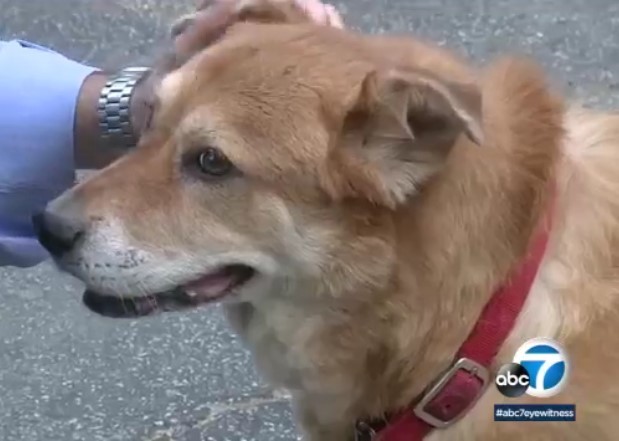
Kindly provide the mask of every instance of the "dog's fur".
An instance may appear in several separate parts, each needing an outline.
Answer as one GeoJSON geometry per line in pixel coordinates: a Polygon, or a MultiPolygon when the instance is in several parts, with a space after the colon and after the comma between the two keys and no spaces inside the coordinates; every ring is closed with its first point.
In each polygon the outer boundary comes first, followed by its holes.
{"type": "Polygon", "coordinates": [[[181,284],[222,263],[238,262],[253,266],[261,274],[224,303],[232,324],[255,354],[258,366],[270,381],[291,391],[303,431],[311,441],[351,440],[353,423],[360,418],[377,417],[409,405],[449,364],[492,293],[526,252],[533,232],[551,206],[554,221],[544,262],[519,320],[496,360],[496,366],[509,362],[518,346],[531,337],[552,337],[564,345],[572,363],[567,389],[552,399],[521,398],[520,403],[576,403],[577,423],[493,423],[493,403],[510,402],[490,386],[470,414],[451,428],[434,431],[427,440],[612,440],[619,430],[619,388],[612,380],[618,372],[619,268],[619,117],[564,107],[532,62],[516,59],[502,60],[479,72],[443,49],[413,40],[366,36],[309,24],[236,24],[219,43],[199,52],[162,81],[154,123],[139,149],[63,196],[82,200],[90,224],[87,239],[64,267],[101,292],[118,295],[141,295],[181,284]],[[238,168],[237,175],[216,181],[202,179],[186,158],[205,145],[222,150],[238,168]]]}

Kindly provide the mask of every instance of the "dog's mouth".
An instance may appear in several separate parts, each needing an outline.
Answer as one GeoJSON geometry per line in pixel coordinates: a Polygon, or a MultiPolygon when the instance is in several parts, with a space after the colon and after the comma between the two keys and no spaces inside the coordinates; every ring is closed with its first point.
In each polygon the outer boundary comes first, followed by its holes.
{"type": "Polygon", "coordinates": [[[234,264],[223,267],[187,284],[165,292],[135,297],[120,297],[100,294],[89,289],[84,293],[83,300],[84,304],[95,313],[108,317],[121,318],[133,318],[147,316],[166,311],[175,311],[193,308],[220,300],[229,295],[239,288],[247,283],[255,276],[256,272],[253,268],[243,265],[234,264]]]}

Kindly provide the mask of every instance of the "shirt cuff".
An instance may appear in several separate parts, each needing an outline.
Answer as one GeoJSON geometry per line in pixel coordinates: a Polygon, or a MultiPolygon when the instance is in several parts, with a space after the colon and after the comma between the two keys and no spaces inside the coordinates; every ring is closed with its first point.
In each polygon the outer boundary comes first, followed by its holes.
{"type": "Polygon", "coordinates": [[[47,255],[35,239],[31,221],[32,214],[42,210],[46,204],[72,185],[75,181],[74,152],[74,130],[76,106],[80,90],[86,78],[97,69],[75,62],[51,50],[25,41],[0,42],[0,78],[2,82],[3,104],[0,108],[0,265],[30,266],[44,259],[47,255]]]}

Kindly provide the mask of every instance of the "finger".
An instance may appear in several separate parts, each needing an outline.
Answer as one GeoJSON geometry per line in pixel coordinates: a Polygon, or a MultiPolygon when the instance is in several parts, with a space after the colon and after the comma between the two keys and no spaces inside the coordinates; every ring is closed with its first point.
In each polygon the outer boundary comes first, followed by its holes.
{"type": "Polygon", "coordinates": [[[181,17],[176,20],[172,25],[170,30],[170,34],[173,39],[179,36],[187,30],[195,21],[196,13],[191,13],[193,14],[188,14],[181,17]]]}
{"type": "Polygon", "coordinates": [[[196,13],[192,23],[188,26],[186,30],[175,38],[174,43],[176,53],[181,57],[187,57],[209,45],[221,36],[225,31],[233,22],[235,17],[233,7],[233,3],[229,1],[217,1],[207,9],[196,13]]]}
{"type": "Polygon", "coordinates": [[[328,18],[328,24],[331,26],[338,28],[343,28],[344,24],[340,14],[334,6],[330,4],[327,4],[326,7],[325,6],[328,18]]]}
{"type": "Polygon", "coordinates": [[[314,22],[318,24],[327,24],[328,19],[326,10],[324,5],[321,1],[317,0],[295,0],[295,2],[310,18],[314,22]]]}
{"type": "Polygon", "coordinates": [[[227,2],[229,3],[237,0],[197,0],[196,4],[196,8],[198,11],[206,9],[218,3],[227,2]]]}

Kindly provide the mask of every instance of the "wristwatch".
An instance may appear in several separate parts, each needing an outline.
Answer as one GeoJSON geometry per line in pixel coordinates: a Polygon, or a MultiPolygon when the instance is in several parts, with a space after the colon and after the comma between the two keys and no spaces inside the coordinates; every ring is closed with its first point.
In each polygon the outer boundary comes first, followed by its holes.
{"type": "Polygon", "coordinates": [[[102,90],[98,102],[98,114],[101,139],[106,146],[117,149],[122,148],[128,149],[137,145],[137,140],[131,118],[130,110],[131,99],[136,86],[150,69],[145,67],[130,67],[122,70],[117,74],[110,78],[102,90]]]}

